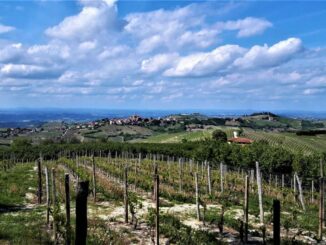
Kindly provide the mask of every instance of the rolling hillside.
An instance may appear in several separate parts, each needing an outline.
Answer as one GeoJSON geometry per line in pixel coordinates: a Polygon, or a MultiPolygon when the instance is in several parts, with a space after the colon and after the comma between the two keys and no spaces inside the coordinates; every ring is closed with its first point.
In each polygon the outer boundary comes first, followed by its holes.
{"type": "MultiPolygon", "coordinates": [[[[280,145],[289,150],[294,151],[302,151],[306,153],[321,152],[326,152],[326,135],[308,136],[298,136],[293,133],[269,132],[265,132],[261,130],[255,130],[248,128],[243,128],[243,132],[242,136],[252,139],[256,141],[262,140],[266,141],[272,145],[280,145]]],[[[227,133],[228,138],[233,137],[233,131],[238,128],[232,127],[221,127],[209,127],[205,129],[191,132],[171,133],[172,134],[166,133],[151,136],[145,139],[139,139],[132,141],[135,142],[160,143],[169,143],[182,142],[182,140],[193,141],[198,141],[207,138],[211,137],[212,132],[216,129],[220,129],[227,133]]]]}

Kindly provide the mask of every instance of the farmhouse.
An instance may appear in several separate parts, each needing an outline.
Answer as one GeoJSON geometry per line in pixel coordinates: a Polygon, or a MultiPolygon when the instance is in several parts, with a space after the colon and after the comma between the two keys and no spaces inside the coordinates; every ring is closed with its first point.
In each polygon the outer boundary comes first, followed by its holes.
{"type": "Polygon", "coordinates": [[[254,142],[254,141],[248,138],[240,137],[235,137],[231,138],[227,141],[230,143],[242,144],[242,145],[246,144],[250,144],[254,142]]]}

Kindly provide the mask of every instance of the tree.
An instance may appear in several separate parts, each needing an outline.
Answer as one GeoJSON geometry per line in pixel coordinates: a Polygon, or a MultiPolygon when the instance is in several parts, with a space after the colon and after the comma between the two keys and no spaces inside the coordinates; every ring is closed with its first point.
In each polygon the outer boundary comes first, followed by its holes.
{"type": "Polygon", "coordinates": [[[223,142],[227,142],[227,137],[226,133],[221,130],[217,130],[213,131],[212,135],[212,139],[216,141],[223,142]]]}
{"type": "Polygon", "coordinates": [[[12,147],[17,148],[24,147],[28,147],[32,145],[32,140],[28,138],[20,137],[15,139],[14,138],[12,145],[12,147]]]}

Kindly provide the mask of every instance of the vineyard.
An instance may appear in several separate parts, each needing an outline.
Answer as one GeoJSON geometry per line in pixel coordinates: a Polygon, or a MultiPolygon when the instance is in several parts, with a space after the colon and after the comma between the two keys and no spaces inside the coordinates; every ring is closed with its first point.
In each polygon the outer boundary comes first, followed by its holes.
{"type": "Polygon", "coordinates": [[[235,169],[223,164],[213,165],[206,161],[198,162],[191,159],[152,154],[147,155],[111,152],[106,153],[99,152],[95,156],[75,153],[60,153],[57,160],[46,161],[41,158],[35,163],[2,163],[0,199],[0,242],[6,243],[49,244],[86,244],[142,244],[238,244],[242,242],[276,244],[278,234],[284,243],[313,243],[323,240],[324,215],[323,190],[323,180],[313,176],[303,178],[297,175],[264,175],[260,170],[258,161],[255,169],[235,169]],[[278,228],[278,217],[280,224],[278,228]]]}
{"type": "MultiPolygon", "coordinates": [[[[266,132],[262,130],[256,130],[249,128],[242,128],[242,136],[249,138],[255,141],[265,141],[274,146],[281,146],[290,151],[295,152],[301,151],[301,152],[310,154],[311,153],[318,153],[326,151],[326,135],[308,136],[298,136],[294,133],[272,132],[266,132]]],[[[190,132],[172,133],[168,134],[168,133],[156,135],[142,140],[137,141],[152,143],[171,143],[182,142],[183,140],[192,141],[198,141],[206,139],[211,137],[212,132],[216,129],[221,129],[226,133],[228,138],[233,137],[233,132],[240,129],[236,127],[213,126],[206,129],[190,132]]]]}

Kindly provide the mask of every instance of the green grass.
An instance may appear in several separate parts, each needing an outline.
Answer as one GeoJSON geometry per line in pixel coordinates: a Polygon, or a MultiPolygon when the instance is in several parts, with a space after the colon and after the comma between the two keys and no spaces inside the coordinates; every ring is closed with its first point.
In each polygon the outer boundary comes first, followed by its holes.
{"type": "Polygon", "coordinates": [[[0,213],[0,243],[6,241],[10,241],[10,244],[51,244],[49,238],[46,234],[44,228],[45,230],[44,208],[39,206],[39,208],[24,210],[14,212],[0,213]]]}
{"type": "Polygon", "coordinates": [[[36,187],[36,178],[35,180],[36,175],[33,169],[34,164],[25,164],[23,165],[18,165],[10,169],[6,172],[2,171],[0,173],[0,205],[9,205],[7,206],[16,205],[23,205],[25,201],[25,196],[27,192],[33,192],[28,187],[36,187]]]}
{"type": "Polygon", "coordinates": [[[27,201],[33,204],[36,200],[26,200],[26,193],[31,193],[35,194],[35,187],[37,183],[36,178],[36,172],[33,170],[34,164],[25,164],[21,165],[17,165],[5,172],[1,170],[0,175],[0,244],[7,242],[11,244],[49,244],[49,238],[44,229],[45,219],[44,214],[45,210],[44,206],[30,207],[26,207],[27,201]]]}

